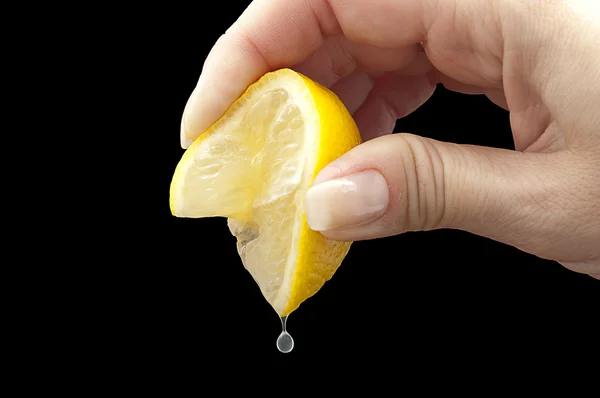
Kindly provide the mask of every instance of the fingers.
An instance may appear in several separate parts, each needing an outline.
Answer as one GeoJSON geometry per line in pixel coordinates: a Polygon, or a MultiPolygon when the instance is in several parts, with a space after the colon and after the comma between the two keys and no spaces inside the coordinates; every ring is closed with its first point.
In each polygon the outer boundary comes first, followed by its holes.
{"type": "Polygon", "coordinates": [[[388,236],[408,231],[453,228],[465,230],[515,246],[531,253],[559,260],[574,259],[585,261],[599,254],[589,250],[596,247],[594,240],[600,239],[600,232],[592,225],[587,229],[582,227],[582,218],[599,212],[591,203],[593,194],[581,191],[582,181],[574,181],[573,175],[582,174],[573,166],[575,161],[564,154],[536,154],[481,147],[450,144],[407,134],[394,134],[371,140],[358,146],[322,170],[306,195],[307,220],[310,227],[335,240],[359,240],[388,236]]]}
{"type": "MultiPolygon", "coordinates": [[[[443,74],[460,83],[494,90],[509,87],[506,98],[510,107],[528,90],[539,96],[568,134],[589,133],[596,129],[595,108],[600,96],[593,83],[600,80],[600,70],[589,65],[597,65],[599,54],[595,49],[600,38],[600,29],[584,17],[596,15],[598,7],[588,2],[545,2],[538,7],[528,7],[526,3],[442,0],[316,0],[290,1],[256,0],[216,44],[206,62],[197,86],[184,111],[182,127],[183,146],[194,139],[219,117],[247,86],[270,70],[300,64],[323,45],[327,37],[342,35],[357,47],[366,46],[357,53],[364,54],[374,50],[372,56],[364,58],[365,67],[386,69],[388,60],[395,60],[395,56],[383,56],[388,49],[393,54],[422,41],[430,63],[443,74]],[[557,17],[557,29],[549,29],[542,19],[550,14],[557,17]],[[567,60],[577,59],[584,53],[591,62],[573,63],[567,60]],[[584,124],[578,114],[584,113],[589,121],[584,124]],[[583,22],[590,29],[580,29],[583,22]],[[579,92],[577,98],[567,93],[579,92]]],[[[347,71],[331,68],[333,74],[326,79],[331,81],[353,73],[352,60],[347,71]]]]}
{"type": "Polygon", "coordinates": [[[364,102],[369,94],[375,83],[376,76],[363,71],[357,71],[333,84],[330,88],[340,99],[348,110],[350,114],[354,114],[364,102]]]}
{"type": "Polygon", "coordinates": [[[352,42],[342,36],[327,37],[323,46],[304,61],[293,67],[293,69],[328,87],[357,70],[371,72],[380,72],[393,71],[404,67],[412,62],[418,54],[419,46],[415,45],[399,48],[380,48],[372,45],[352,42]]]}
{"type": "Polygon", "coordinates": [[[491,102],[508,111],[508,106],[503,88],[485,88],[459,82],[437,71],[435,71],[436,80],[444,86],[448,90],[464,94],[469,94],[478,95],[485,94],[491,102]]]}
{"type": "MultiPolygon", "coordinates": [[[[440,20],[443,25],[453,24],[453,16],[462,15],[457,9],[459,4],[462,11],[467,6],[453,0],[435,1],[407,0],[400,2],[393,0],[319,0],[289,1],[255,0],[232,27],[218,40],[207,59],[197,86],[186,106],[183,117],[182,141],[183,145],[194,139],[221,115],[246,87],[270,70],[300,64],[324,44],[324,38],[343,34],[346,39],[356,44],[357,54],[367,54],[362,60],[366,68],[386,70],[401,57],[403,49],[411,46],[414,53],[415,44],[424,39],[432,29],[447,38],[456,41],[455,46],[472,51],[472,46],[470,32],[452,33],[452,26],[438,30],[440,20]]],[[[488,60],[487,55],[462,59],[453,58],[442,52],[436,52],[436,46],[432,44],[426,47],[436,59],[450,64],[453,71],[475,70],[477,66],[490,64],[485,73],[494,76],[501,67],[488,60]]],[[[480,20],[482,15],[487,15],[492,7],[483,3],[482,10],[476,10],[480,20]]],[[[431,37],[427,43],[438,41],[437,47],[442,48],[446,45],[443,38],[431,37]]],[[[469,26],[464,19],[471,15],[463,15],[461,30],[468,30],[469,26]]],[[[487,32],[484,36],[490,40],[498,35],[487,32]]],[[[345,73],[333,70],[341,78],[345,73]]],[[[351,67],[346,73],[352,73],[351,67]]]]}
{"type": "Polygon", "coordinates": [[[426,63],[426,58],[423,53],[419,53],[419,48],[416,44],[398,49],[379,48],[371,45],[350,42],[342,36],[335,36],[326,38],[324,45],[307,59],[292,68],[327,87],[337,94],[352,114],[356,111],[365,100],[374,83],[374,78],[382,74],[386,71],[405,70],[409,73],[415,74],[422,73],[432,65],[426,63]],[[417,55],[421,55],[420,62],[416,62],[417,55]]]}
{"type": "MultiPolygon", "coordinates": [[[[295,70],[322,84],[347,99],[348,103],[344,102],[352,113],[354,108],[358,108],[363,101],[373,84],[368,82],[371,76],[364,72],[374,71],[382,72],[400,69],[411,63],[418,53],[418,45],[413,45],[398,49],[378,48],[367,44],[353,43],[341,36],[326,38],[323,46],[309,57],[294,67],[295,70]],[[350,91],[356,91],[355,96],[351,95],[350,91]],[[364,91],[367,85],[369,90],[364,91]],[[357,98],[363,98],[357,102],[357,98]],[[356,104],[353,108],[352,104],[356,104]]],[[[186,109],[185,122],[182,129],[182,146],[187,147],[195,136],[194,131],[200,133],[204,131],[207,119],[212,119],[215,112],[191,112],[196,108],[210,100],[210,96],[206,96],[200,85],[195,91],[186,109]]],[[[223,91],[217,97],[222,101],[219,109],[225,107],[228,102],[223,98],[232,98],[239,91],[239,87],[234,91],[223,91]]],[[[215,49],[211,56],[218,54],[215,49]]]]}
{"type": "Polygon", "coordinates": [[[374,87],[369,94],[365,102],[355,113],[354,118],[364,141],[392,132],[397,119],[410,114],[428,100],[435,90],[435,84],[429,75],[409,76],[393,73],[389,73],[378,78],[374,87]]]}
{"type": "Polygon", "coordinates": [[[339,26],[326,1],[285,1],[257,0],[252,2],[242,15],[217,42],[207,58],[197,85],[188,102],[184,111],[181,135],[184,148],[209,127],[250,84],[269,71],[298,63],[320,48],[324,40],[323,35],[331,35],[339,33],[339,26]]]}

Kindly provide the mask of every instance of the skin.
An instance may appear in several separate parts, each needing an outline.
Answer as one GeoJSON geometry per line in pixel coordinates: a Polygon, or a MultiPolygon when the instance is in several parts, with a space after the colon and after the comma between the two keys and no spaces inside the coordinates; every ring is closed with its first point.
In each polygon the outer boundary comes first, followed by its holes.
{"type": "Polygon", "coordinates": [[[182,144],[184,148],[218,118],[243,90],[266,72],[288,66],[331,88],[347,106],[366,141],[322,170],[314,184],[370,169],[379,171],[389,184],[389,203],[383,215],[371,222],[321,232],[336,240],[360,240],[388,236],[408,231],[454,228],[485,236],[547,259],[555,260],[570,269],[600,279],[600,50],[600,2],[580,0],[255,0],[214,46],[207,59],[197,85],[186,106],[182,120],[182,144]],[[397,118],[405,117],[429,99],[438,83],[457,92],[487,95],[495,103],[509,111],[516,151],[446,143],[407,134],[390,134],[397,118]]]}

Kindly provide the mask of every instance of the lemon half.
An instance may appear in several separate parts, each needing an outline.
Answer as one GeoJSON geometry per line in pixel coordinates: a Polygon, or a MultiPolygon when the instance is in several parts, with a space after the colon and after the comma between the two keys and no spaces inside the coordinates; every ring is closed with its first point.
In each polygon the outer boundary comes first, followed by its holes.
{"type": "Polygon", "coordinates": [[[360,135],[353,119],[337,96],[326,88],[299,73],[286,68],[266,74],[248,88],[208,130],[199,136],[185,152],[175,170],[170,189],[170,202],[172,214],[178,217],[227,217],[230,230],[237,239],[237,248],[243,264],[253,277],[265,298],[280,316],[286,316],[297,308],[302,302],[316,293],[334,274],[349,250],[351,243],[332,241],[307,226],[304,207],[304,197],[318,172],[329,163],[360,143],[360,135]]]}

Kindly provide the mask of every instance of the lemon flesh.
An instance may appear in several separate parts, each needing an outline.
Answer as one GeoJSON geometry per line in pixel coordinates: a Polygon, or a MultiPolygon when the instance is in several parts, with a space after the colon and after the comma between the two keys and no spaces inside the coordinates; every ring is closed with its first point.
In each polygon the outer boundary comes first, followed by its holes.
{"type": "Polygon", "coordinates": [[[340,100],[329,90],[304,76],[289,69],[283,69],[265,75],[255,83],[204,133],[186,150],[175,171],[171,185],[170,200],[172,214],[179,217],[227,217],[230,230],[237,239],[237,248],[243,264],[253,277],[265,298],[280,316],[288,315],[309,297],[313,295],[332,277],[350,248],[350,242],[335,242],[308,228],[304,210],[304,197],[316,174],[326,165],[359,143],[360,139],[356,125],[340,100]]]}

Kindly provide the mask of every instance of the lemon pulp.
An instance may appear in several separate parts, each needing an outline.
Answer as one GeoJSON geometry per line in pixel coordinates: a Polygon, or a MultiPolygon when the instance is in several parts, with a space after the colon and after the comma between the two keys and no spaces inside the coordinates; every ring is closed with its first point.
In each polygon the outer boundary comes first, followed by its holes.
{"type": "Polygon", "coordinates": [[[351,243],[331,241],[308,228],[304,213],[304,196],[312,181],[321,168],[360,142],[356,125],[337,97],[330,91],[298,73],[285,69],[266,75],[248,89],[228,110],[225,114],[187,149],[177,167],[171,186],[171,209],[173,214],[180,217],[227,217],[230,230],[237,238],[237,249],[244,265],[259,286],[263,295],[280,316],[285,316],[297,308],[302,301],[316,293],[334,273],[348,251],[351,243]]]}

